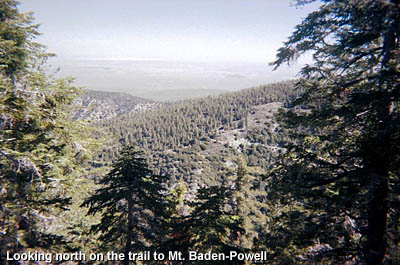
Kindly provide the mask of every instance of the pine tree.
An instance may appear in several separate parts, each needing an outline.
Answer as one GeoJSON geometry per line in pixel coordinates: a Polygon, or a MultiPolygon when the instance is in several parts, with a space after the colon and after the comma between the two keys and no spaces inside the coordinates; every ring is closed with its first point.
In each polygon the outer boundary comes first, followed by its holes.
{"type": "MultiPolygon", "coordinates": [[[[189,206],[185,204],[185,197],[187,190],[186,182],[180,181],[173,187],[170,187],[166,198],[165,211],[157,217],[161,219],[157,228],[158,240],[153,244],[157,252],[166,253],[178,251],[185,255],[187,255],[191,245],[192,239],[192,235],[189,231],[189,227],[185,225],[185,221],[189,214],[189,206]]],[[[168,264],[181,264],[181,261],[172,262],[171,260],[168,264]]],[[[160,264],[165,264],[166,260],[158,262],[160,264]]]]}
{"type": "Polygon", "coordinates": [[[257,239],[259,234],[262,230],[262,228],[265,223],[265,215],[263,211],[267,206],[265,203],[266,193],[259,177],[265,172],[259,168],[247,166],[247,162],[244,157],[238,156],[236,160],[237,164],[236,175],[233,181],[234,185],[232,197],[234,201],[234,210],[236,215],[241,217],[243,221],[242,221],[241,226],[244,232],[240,234],[239,241],[239,246],[249,249],[253,248],[253,241],[257,239]]]}
{"type": "Polygon", "coordinates": [[[74,178],[83,170],[80,165],[89,154],[86,144],[77,140],[80,134],[73,133],[84,130],[80,123],[71,122],[69,114],[70,104],[74,96],[78,94],[78,89],[71,85],[71,80],[54,78],[46,73],[46,61],[51,54],[45,52],[44,46],[33,41],[38,34],[37,29],[30,14],[21,14],[17,8],[18,2],[13,0],[0,1],[0,188],[0,254],[2,258],[7,250],[14,252],[29,248],[51,250],[66,244],[66,239],[55,231],[54,227],[45,225],[49,219],[58,220],[53,216],[65,212],[72,201],[68,191],[74,178]]]}
{"type": "Polygon", "coordinates": [[[128,255],[130,251],[134,251],[146,250],[148,246],[157,235],[154,234],[161,220],[157,220],[162,215],[165,204],[165,200],[164,196],[165,192],[163,185],[164,178],[160,176],[152,174],[148,167],[142,152],[137,151],[130,146],[125,148],[121,151],[119,159],[112,165],[112,169],[105,177],[100,180],[101,187],[82,204],[82,206],[88,207],[88,215],[100,214],[101,218],[100,223],[93,225],[91,229],[91,233],[99,235],[98,239],[104,243],[105,247],[111,246],[114,251],[119,247],[124,250],[125,256],[124,264],[129,264],[128,255]],[[124,247],[120,244],[124,241],[124,247]]]}
{"type": "MultiPolygon", "coordinates": [[[[241,218],[228,206],[228,202],[232,199],[232,191],[226,187],[218,186],[213,186],[201,188],[197,191],[196,197],[189,201],[185,201],[182,197],[186,188],[181,186],[172,190],[169,200],[168,218],[164,218],[163,228],[159,231],[163,231],[161,243],[157,248],[157,252],[180,251],[185,261],[163,261],[159,264],[192,264],[220,264],[222,261],[199,261],[189,260],[189,251],[196,251],[200,253],[214,252],[215,253],[224,253],[228,256],[230,251],[244,252],[238,242],[238,236],[245,231],[241,227],[241,218]]],[[[238,260],[224,261],[227,264],[243,264],[243,262],[238,260]]]]}
{"type": "MultiPolygon", "coordinates": [[[[195,250],[201,253],[206,253],[209,251],[217,253],[229,253],[229,251],[235,251],[240,252],[242,250],[238,244],[238,235],[244,232],[241,226],[241,218],[231,209],[227,209],[227,205],[232,196],[232,191],[225,187],[215,186],[199,189],[195,201],[188,204],[193,209],[189,217],[183,222],[184,226],[188,228],[188,232],[192,235],[191,250],[195,250]]],[[[198,264],[218,264],[221,262],[209,261],[211,262],[201,261],[198,264]]],[[[232,261],[224,261],[228,264],[242,264],[243,262],[234,260],[232,261]]],[[[190,264],[195,264],[193,260],[190,264]]]]}
{"type": "MultiPolygon", "coordinates": [[[[301,23],[277,54],[277,59],[273,64],[277,67],[284,63],[288,63],[307,52],[312,52],[313,63],[304,67],[301,72],[302,77],[296,86],[306,92],[293,105],[299,108],[282,115],[281,121],[293,134],[293,144],[286,147],[287,151],[279,165],[275,167],[270,190],[271,199],[275,198],[289,207],[281,213],[280,220],[290,221],[287,226],[281,225],[280,230],[295,248],[303,250],[297,253],[297,258],[330,261],[334,260],[341,264],[347,261],[355,263],[376,264],[389,261],[399,249],[399,212],[398,208],[399,196],[400,111],[399,106],[400,84],[400,0],[362,1],[348,0],[336,1],[324,0],[319,10],[313,12],[301,23]],[[297,227],[293,232],[294,223],[297,227]]],[[[272,247],[280,245],[270,240],[268,244],[272,247]]],[[[315,1],[297,1],[301,4],[315,1]]]]}

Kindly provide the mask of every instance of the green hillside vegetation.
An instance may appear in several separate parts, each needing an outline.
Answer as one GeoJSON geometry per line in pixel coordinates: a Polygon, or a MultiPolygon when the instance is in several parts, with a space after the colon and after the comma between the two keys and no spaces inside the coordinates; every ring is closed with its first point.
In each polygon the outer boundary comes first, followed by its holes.
{"type": "MultiPolygon", "coordinates": [[[[231,154],[239,152],[248,155],[255,166],[262,162],[264,166],[271,161],[267,158],[257,159],[257,153],[273,153],[268,146],[278,147],[284,143],[283,134],[276,133],[279,129],[273,121],[273,116],[277,109],[272,102],[287,102],[297,94],[293,90],[293,82],[289,81],[269,85],[197,100],[190,100],[168,106],[155,111],[135,113],[100,122],[99,125],[118,138],[119,146],[132,145],[148,151],[153,158],[154,167],[162,173],[167,173],[175,178],[179,175],[183,177],[193,175],[196,170],[205,170],[210,163],[226,162],[231,154]],[[185,162],[177,167],[167,161],[185,162]],[[190,161],[193,165],[184,165],[190,161]],[[167,171],[163,165],[171,168],[167,171]],[[174,169],[180,172],[173,173],[174,169]],[[195,164],[203,163],[203,166],[195,164]]],[[[107,161],[117,154],[119,149],[117,147],[113,149],[104,149],[101,153],[101,159],[107,161]]],[[[212,170],[203,178],[215,179],[215,174],[221,166],[212,166],[212,170]]]]}
{"type": "Polygon", "coordinates": [[[269,85],[197,100],[190,100],[164,107],[157,110],[135,113],[99,122],[98,126],[105,129],[119,141],[112,149],[108,147],[101,151],[98,165],[115,160],[124,146],[132,146],[145,152],[150,167],[155,173],[168,177],[166,184],[171,191],[176,187],[176,183],[183,181],[187,188],[184,197],[188,202],[196,198],[196,192],[207,186],[218,186],[222,185],[231,189],[234,195],[230,201],[232,207],[238,207],[235,211],[237,216],[247,216],[243,221],[244,234],[238,240],[237,245],[251,249],[258,235],[267,232],[262,224],[265,224],[265,201],[266,196],[265,187],[266,183],[260,177],[267,172],[287,140],[285,134],[273,120],[279,108],[286,104],[299,93],[293,90],[294,81],[288,81],[269,85]]]}

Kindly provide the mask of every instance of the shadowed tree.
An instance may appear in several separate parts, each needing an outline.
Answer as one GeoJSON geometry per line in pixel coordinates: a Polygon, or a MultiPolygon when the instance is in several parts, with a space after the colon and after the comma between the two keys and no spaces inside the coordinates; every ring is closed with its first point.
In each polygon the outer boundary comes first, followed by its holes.
{"type": "MultiPolygon", "coordinates": [[[[370,264],[380,264],[386,260],[395,259],[395,253],[399,251],[399,217],[400,113],[399,105],[400,83],[400,0],[368,0],[364,1],[346,0],[334,1],[324,0],[318,10],[308,15],[279,50],[274,64],[276,68],[284,63],[288,63],[307,52],[312,53],[313,63],[303,68],[297,87],[306,91],[293,105],[292,111],[282,114],[280,120],[293,134],[293,143],[287,146],[287,151],[271,176],[270,199],[291,207],[284,209],[275,221],[280,220],[281,226],[275,232],[281,235],[274,243],[271,237],[267,244],[275,251],[286,248],[288,242],[298,250],[289,255],[302,259],[335,261],[339,264],[348,261],[370,264]],[[306,129],[299,130],[299,124],[306,129]]],[[[302,4],[315,1],[297,1],[302,4]]]]}
{"type": "Polygon", "coordinates": [[[127,147],[121,151],[120,158],[113,164],[111,171],[98,183],[103,186],[99,188],[81,205],[88,207],[88,214],[92,215],[100,213],[101,217],[100,223],[92,226],[91,231],[94,234],[99,234],[99,240],[110,247],[111,245],[114,252],[117,246],[124,250],[125,256],[124,264],[129,264],[128,255],[130,251],[138,252],[141,250],[146,250],[151,241],[158,236],[154,234],[160,221],[158,218],[162,216],[163,209],[165,204],[163,183],[164,179],[158,175],[154,175],[148,168],[146,161],[141,152],[135,151],[133,147],[127,147]],[[125,245],[120,245],[122,241],[125,245]]]}
{"type": "MultiPolygon", "coordinates": [[[[179,207],[173,207],[175,212],[164,225],[165,234],[163,234],[164,240],[158,251],[167,252],[181,251],[183,260],[177,260],[173,261],[169,260],[160,262],[163,264],[220,264],[221,261],[193,260],[189,260],[189,251],[196,251],[199,253],[205,253],[209,252],[218,253],[224,253],[228,256],[230,251],[244,252],[244,250],[239,244],[238,236],[245,231],[241,227],[241,218],[227,205],[232,198],[232,191],[226,187],[220,186],[212,186],[199,189],[193,201],[187,202],[187,207],[182,204],[176,202],[171,204],[179,207]]],[[[244,264],[243,261],[234,259],[224,261],[227,264],[244,264]]],[[[179,200],[179,197],[174,197],[179,200]]]]}

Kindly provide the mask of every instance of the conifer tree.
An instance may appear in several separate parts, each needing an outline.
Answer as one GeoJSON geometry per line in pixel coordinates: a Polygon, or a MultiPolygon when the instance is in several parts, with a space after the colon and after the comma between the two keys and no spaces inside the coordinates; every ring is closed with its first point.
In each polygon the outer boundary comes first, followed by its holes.
{"type": "Polygon", "coordinates": [[[250,250],[253,246],[253,241],[258,238],[258,234],[262,231],[262,227],[265,223],[265,214],[261,211],[267,207],[265,203],[266,193],[261,183],[259,177],[265,172],[259,168],[247,166],[247,162],[244,157],[238,156],[236,160],[237,164],[236,175],[233,181],[234,185],[232,197],[234,201],[234,210],[236,215],[242,218],[241,226],[244,232],[239,237],[239,245],[250,250]]]}
{"type": "Polygon", "coordinates": [[[32,15],[20,13],[17,8],[18,2],[13,0],[0,1],[0,206],[0,254],[2,258],[7,250],[14,252],[29,248],[55,249],[60,244],[66,243],[65,238],[55,232],[52,226],[46,226],[48,219],[56,220],[55,214],[65,211],[71,201],[68,192],[72,180],[82,169],[80,165],[88,154],[85,144],[78,142],[74,133],[81,130],[80,124],[71,122],[69,115],[69,106],[74,96],[78,94],[78,89],[71,85],[71,80],[54,78],[46,72],[46,61],[51,54],[45,52],[44,46],[34,42],[34,38],[38,35],[37,26],[33,24],[32,15]]]}
{"type": "Polygon", "coordinates": [[[99,234],[98,239],[104,243],[105,247],[112,245],[114,252],[118,246],[125,254],[124,264],[129,264],[128,255],[130,251],[136,251],[145,250],[158,235],[154,234],[160,221],[158,218],[162,216],[165,200],[164,195],[165,191],[163,186],[164,178],[160,176],[152,174],[148,167],[142,152],[136,151],[133,147],[129,146],[121,151],[119,159],[113,164],[110,172],[99,181],[101,186],[81,205],[89,208],[87,214],[92,215],[99,213],[101,217],[100,223],[93,225],[90,231],[94,234],[99,234]],[[120,244],[124,241],[124,247],[120,244]]]}
{"type": "MultiPolygon", "coordinates": [[[[399,198],[400,110],[399,106],[400,86],[400,0],[368,0],[364,1],[348,0],[335,1],[324,0],[318,10],[308,15],[278,52],[277,59],[273,64],[277,67],[290,62],[306,52],[312,52],[313,63],[304,67],[301,72],[302,77],[296,86],[306,92],[292,105],[300,107],[281,115],[281,121],[292,133],[293,144],[288,146],[280,164],[275,167],[270,189],[270,197],[287,206],[277,218],[281,224],[278,231],[290,246],[302,250],[292,252],[292,258],[344,263],[381,264],[395,258],[395,254],[399,249],[399,212],[398,208],[399,198]],[[305,126],[300,131],[299,125],[305,126]]],[[[277,250],[278,242],[269,239],[269,246],[277,250]]],[[[297,1],[302,4],[315,1],[297,1]]],[[[280,247],[285,248],[283,240],[280,247]]]]}
{"type": "MultiPolygon", "coordinates": [[[[220,264],[222,261],[208,261],[204,260],[200,261],[189,260],[189,251],[195,251],[199,253],[205,253],[209,252],[218,253],[224,253],[228,256],[230,251],[244,252],[240,246],[238,240],[239,234],[245,232],[241,227],[241,219],[227,203],[232,199],[232,191],[226,187],[218,186],[213,186],[201,188],[197,191],[196,197],[185,204],[182,197],[184,190],[181,185],[173,191],[174,196],[169,199],[169,218],[164,218],[163,229],[164,233],[159,234],[163,236],[162,241],[157,250],[165,253],[177,251],[181,252],[182,256],[185,260],[174,261],[168,260],[158,264],[220,264]]],[[[243,264],[243,262],[238,260],[224,261],[227,264],[243,264]]]]}
{"type": "MultiPolygon", "coordinates": [[[[167,253],[176,251],[180,252],[184,255],[186,255],[191,247],[192,235],[189,231],[189,227],[185,225],[185,221],[189,214],[189,206],[185,204],[185,197],[187,190],[186,182],[180,181],[174,187],[170,187],[168,195],[166,197],[166,208],[162,216],[158,216],[160,219],[159,227],[157,227],[158,240],[153,244],[157,252],[167,253]]],[[[180,264],[182,261],[171,262],[173,261],[168,260],[169,264],[180,264]]],[[[165,264],[165,260],[155,264],[165,264]]]]}
{"type": "MultiPolygon", "coordinates": [[[[216,186],[204,188],[199,190],[195,201],[188,204],[192,207],[192,212],[185,222],[183,222],[184,226],[188,228],[189,232],[192,236],[191,246],[190,249],[195,250],[201,253],[206,253],[209,251],[217,253],[223,253],[227,254],[232,251],[242,252],[238,240],[239,234],[244,232],[240,226],[242,221],[240,216],[236,215],[232,209],[227,208],[228,201],[231,199],[232,191],[226,187],[216,186]]],[[[199,264],[219,264],[221,261],[200,261],[199,264]]],[[[234,260],[232,261],[224,261],[228,264],[243,264],[241,261],[234,260]]],[[[192,260],[191,264],[195,264],[192,260]]]]}

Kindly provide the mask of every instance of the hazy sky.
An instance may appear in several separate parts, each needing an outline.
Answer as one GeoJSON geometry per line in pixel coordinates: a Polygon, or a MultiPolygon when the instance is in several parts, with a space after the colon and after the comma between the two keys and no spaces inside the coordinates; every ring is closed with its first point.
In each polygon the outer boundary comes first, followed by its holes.
{"type": "Polygon", "coordinates": [[[41,23],[40,30],[43,34],[38,41],[48,46],[48,50],[55,53],[61,58],[72,59],[138,59],[208,61],[260,61],[267,62],[274,59],[276,51],[292,32],[295,25],[310,12],[316,8],[316,4],[300,8],[293,7],[291,0],[20,0],[22,11],[33,11],[37,23],[41,23]]]}

